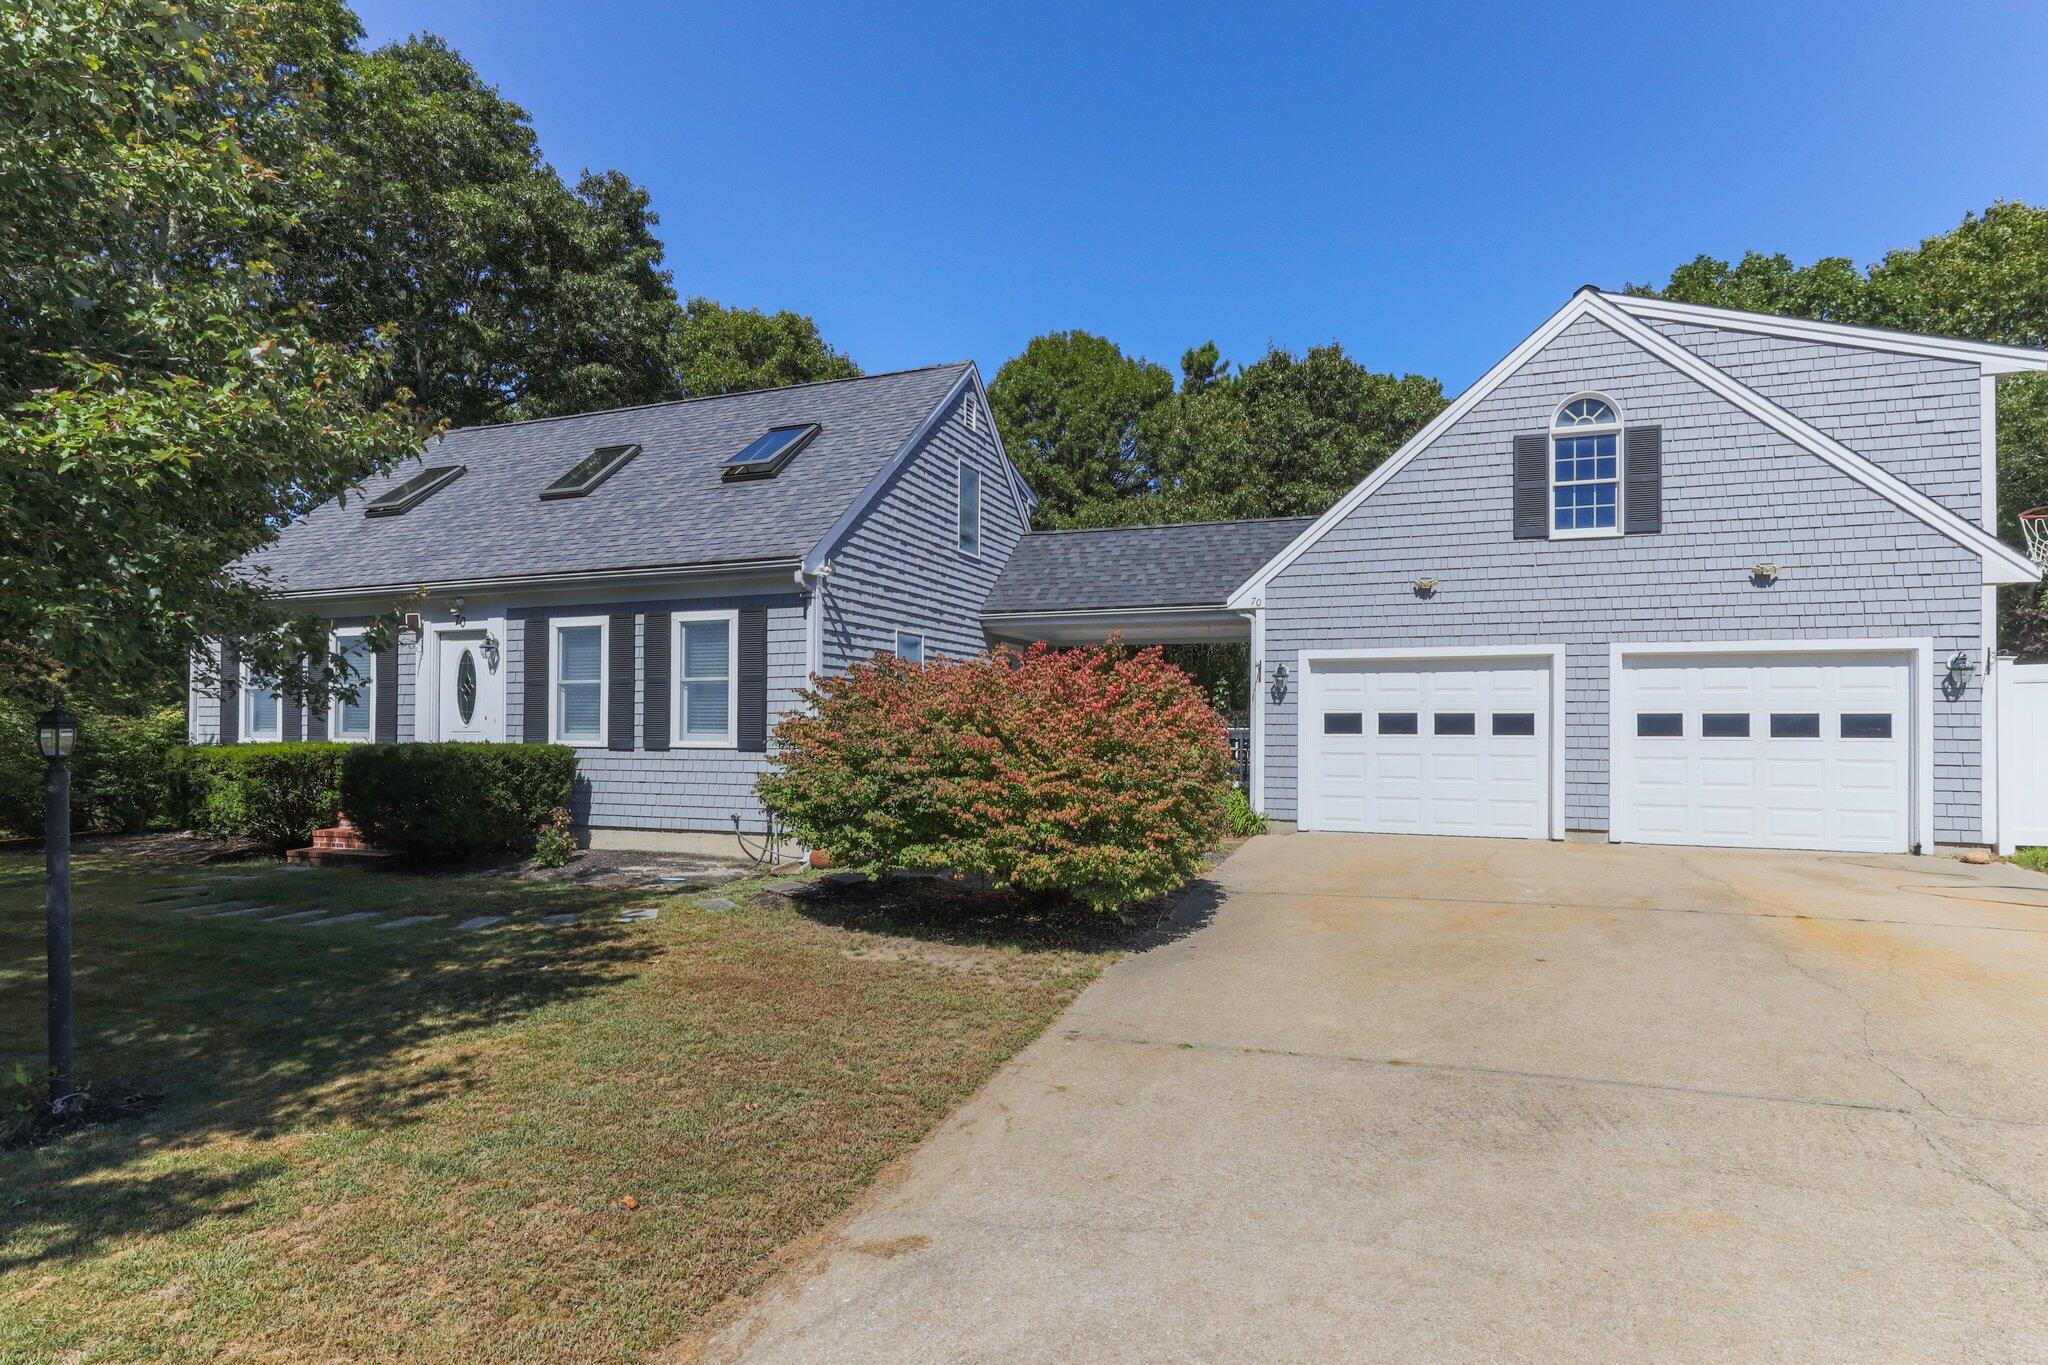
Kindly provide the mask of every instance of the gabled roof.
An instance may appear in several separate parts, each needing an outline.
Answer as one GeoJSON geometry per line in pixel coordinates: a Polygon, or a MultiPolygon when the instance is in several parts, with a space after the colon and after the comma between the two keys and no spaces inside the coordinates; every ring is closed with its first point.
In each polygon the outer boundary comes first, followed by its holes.
{"type": "MultiPolygon", "coordinates": [[[[346,500],[317,507],[244,563],[263,572],[269,590],[296,595],[578,577],[730,565],[797,563],[824,554],[959,393],[980,387],[971,361],[907,371],[452,431],[389,474],[370,481],[346,500]],[[773,479],[725,481],[723,462],[771,427],[796,422],[819,423],[820,433],[773,479]],[[638,444],[638,454],[585,497],[542,501],[539,492],[602,445],[638,444]],[[429,465],[462,464],[468,473],[402,515],[365,518],[364,503],[429,465]]],[[[1028,499],[1019,479],[1012,492],[1028,499]]]]}
{"type": "Polygon", "coordinates": [[[1601,296],[1637,319],[1690,323],[1741,332],[1976,364],[1988,374],[2048,370],[2048,350],[1925,335],[1882,328],[1817,321],[1672,301],[1653,297],[1606,293],[1601,296]]]}
{"type": "MultiPolygon", "coordinates": [[[[1639,319],[1622,304],[1638,305],[1644,300],[1605,294],[1589,286],[1581,289],[1560,309],[1230,595],[1229,606],[1242,609],[1261,604],[1264,587],[1575,321],[1592,317],[1945,536],[1982,557],[1985,583],[2039,582],[2042,572],[2023,554],[1856,453],[1832,437],[1732,377],[1639,319]]],[[[1691,320],[1720,324],[1723,316],[1754,320],[1761,316],[1684,304],[1691,320]]],[[[2017,348],[1988,348],[2042,361],[2027,368],[2048,369],[2048,354],[2017,348]]],[[[1834,330],[1835,324],[1808,324],[1834,330]]],[[[1921,338],[1930,345],[1941,339],[1921,338]]]]}
{"type": "Polygon", "coordinates": [[[1236,586],[1311,523],[1308,517],[1036,532],[1021,538],[983,606],[983,616],[1222,605],[1236,586]]]}

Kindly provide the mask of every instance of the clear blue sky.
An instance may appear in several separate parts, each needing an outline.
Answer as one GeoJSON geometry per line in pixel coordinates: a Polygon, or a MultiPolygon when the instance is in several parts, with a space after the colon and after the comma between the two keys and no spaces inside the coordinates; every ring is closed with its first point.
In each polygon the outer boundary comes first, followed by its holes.
{"type": "Polygon", "coordinates": [[[741,305],[801,310],[870,371],[974,357],[988,375],[1038,332],[1085,327],[1174,369],[1185,346],[1213,336],[1233,359],[1336,339],[1373,368],[1422,371],[1460,389],[1581,285],[1653,280],[1701,251],[1729,257],[1751,247],[1864,261],[1948,227],[1998,197],[2048,201],[2047,5],[2031,4],[1246,5],[685,5],[375,0],[357,5],[374,44],[425,29],[445,36],[534,119],[546,156],[566,174],[613,166],[650,189],[679,290],[741,305]]]}

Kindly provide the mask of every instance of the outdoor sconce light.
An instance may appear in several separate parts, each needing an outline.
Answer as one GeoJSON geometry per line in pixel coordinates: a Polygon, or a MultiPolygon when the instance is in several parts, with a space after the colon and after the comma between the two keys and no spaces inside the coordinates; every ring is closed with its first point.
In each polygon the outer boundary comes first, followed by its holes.
{"type": "Polygon", "coordinates": [[[494,673],[498,670],[500,659],[500,643],[495,635],[487,630],[480,647],[488,667],[494,673]]]}
{"type": "Polygon", "coordinates": [[[1781,574],[1780,566],[1773,562],[1766,561],[1755,564],[1750,570],[1751,581],[1760,586],[1768,586],[1775,583],[1781,574]]]}
{"type": "Polygon", "coordinates": [[[74,751],[78,729],[76,719],[60,707],[53,707],[37,721],[37,741],[39,750],[45,759],[53,761],[68,759],[74,751]]]}
{"type": "Polygon", "coordinates": [[[1975,671],[1974,657],[1966,651],[1958,651],[1949,660],[1947,666],[1947,681],[1950,688],[1959,692],[1964,688],[1975,671]]]}
{"type": "Polygon", "coordinates": [[[458,596],[451,600],[449,609],[451,620],[457,626],[466,625],[465,609],[466,605],[466,598],[458,596]]]}
{"type": "Polygon", "coordinates": [[[1415,580],[1413,584],[1413,590],[1416,596],[1423,598],[1428,598],[1434,595],[1438,587],[1439,580],[1435,577],[1425,576],[1415,580]]]}
{"type": "Polygon", "coordinates": [[[1288,669],[1284,663],[1276,666],[1269,691],[1272,699],[1276,704],[1283,702],[1287,694],[1288,669]]]}

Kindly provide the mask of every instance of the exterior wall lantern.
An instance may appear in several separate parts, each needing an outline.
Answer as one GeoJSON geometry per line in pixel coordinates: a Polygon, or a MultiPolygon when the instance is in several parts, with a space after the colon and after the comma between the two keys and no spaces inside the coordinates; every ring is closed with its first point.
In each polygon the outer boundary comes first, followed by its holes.
{"type": "Polygon", "coordinates": [[[487,629],[480,647],[488,667],[493,674],[498,670],[501,654],[501,645],[495,634],[487,629]]]}
{"type": "Polygon", "coordinates": [[[1413,591],[1418,598],[1430,598],[1435,594],[1439,585],[1439,580],[1432,576],[1422,576],[1413,581],[1413,591]]]}
{"type": "Polygon", "coordinates": [[[1965,688],[1976,670],[1973,656],[1968,651],[1957,651],[1947,663],[1946,678],[1947,684],[1952,691],[1959,692],[1965,688]]]}
{"type": "Polygon", "coordinates": [[[1275,705],[1284,702],[1287,692],[1288,669],[1284,663],[1275,666],[1269,693],[1275,705]]]}
{"type": "Polygon", "coordinates": [[[1759,586],[1770,586],[1777,581],[1781,573],[1780,566],[1773,562],[1765,561],[1755,564],[1750,570],[1751,581],[1759,586]]]}

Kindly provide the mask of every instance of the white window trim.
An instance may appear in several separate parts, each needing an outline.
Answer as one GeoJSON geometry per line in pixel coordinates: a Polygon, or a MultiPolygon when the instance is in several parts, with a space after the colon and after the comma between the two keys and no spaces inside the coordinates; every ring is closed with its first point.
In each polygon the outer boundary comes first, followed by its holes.
{"type": "Polygon", "coordinates": [[[262,684],[255,677],[248,662],[243,660],[239,665],[236,703],[238,710],[238,743],[277,743],[283,741],[284,698],[274,684],[262,684]],[[274,695],[276,702],[275,712],[277,719],[274,727],[266,733],[257,734],[250,720],[250,703],[252,696],[259,693],[274,695]]]}
{"type": "MultiPolygon", "coordinates": [[[[1621,405],[1606,394],[1594,391],[1573,393],[1554,409],[1546,436],[1549,539],[1590,539],[1619,537],[1625,533],[1625,419],[1621,405]],[[1614,435],[1616,449],[1615,500],[1615,523],[1613,527],[1557,529],[1555,523],[1557,506],[1556,443],[1560,437],[1600,436],[1614,435]],[[1561,428],[1558,421],[1567,407],[1588,399],[1604,403],[1614,415],[1613,422],[1570,428],[1561,428]]],[[[1573,480],[1571,486],[1582,486],[1581,481],[1573,480]]]]}
{"type": "Polygon", "coordinates": [[[897,658],[903,659],[902,649],[903,641],[907,638],[914,638],[918,645],[919,656],[916,662],[921,666],[927,659],[926,646],[927,640],[926,633],[922,630],[898,627],[894,632],[894,652],[897,658]]]}
{"type": "Polygon", "coordinates": [[[672,615],[670,663],[670,748],[735,749],[738,699],[737,683],[738,661],[737,625],[739,614],[737,609],[677,612],[672,615]],[[720,736],[693,735],[688,732],[684,702],[685,660],[683,627],[689,622],[722,621],[727,625],[728,647],[726,728],[720,736]]]}
{"type": "Polygon", "coordinates": [[[960,553],[978,561],[982,556],[983,524],[983,480],[980,470],[963,458],[958,462],[956,478],[956,535],[955,546],[960,553]],[[973,503],[974,541],[971,549],[963,544],[966,530],[966,518],[962,505],[969,473],[974,476],[974,498],[973,503]]]}
{"type": "Polygon", "coordinates": [[[610,662],[609,617],[605,615],[549,618],[549,676],[548,685],[549,733],[551,742],[579,748],[603,749],[609,746],[608,728],[610,685],[610,662]],[[598,626],[600,633],[599,722],[597,735],[592,738],[564,737],[560,725],[560,696],[562,651],[561,634],[565,629],[598,626]]]}
{"type": "MultiPolygon", "coordinates": [[[[375,703],[378,663],[377,652],[371,651],[368,657],[369,668],[358,690],[358,696],[369,711],[370,725],[367,732],[359,735],[346,734],[340,729],[341,703],[338,697],[330,695],[326,701],[327,737],[332,743],[374,743],[376,728],[375,703]]],[[[340,658],[343,639],[361,639],[367,635],[366,628],[343,628],[331,632],[329,644],[331,658],[340,658]]]]}

